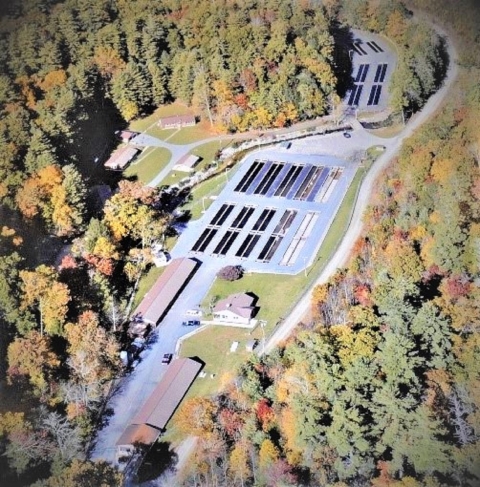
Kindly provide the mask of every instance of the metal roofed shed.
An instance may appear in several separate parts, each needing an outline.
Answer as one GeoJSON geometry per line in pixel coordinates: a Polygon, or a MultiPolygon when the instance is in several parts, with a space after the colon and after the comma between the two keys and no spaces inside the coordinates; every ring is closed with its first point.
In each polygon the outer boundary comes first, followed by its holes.
{"type": "Polygon", "coordinates": [[[180,358],[172,361],[167,370],[164,376],[145,404],[133,419],[131,423],[138,424],[147,424],[155,427],[161,430],[165,429],[166,425],[178,406],[199,372],[203,366],[201,363],[189,358],[180,358]]]}
{"type": "Polygon", "coordinates": [[[130,424],[122,434],[116,444],[117,448],[117,461],[119,457],[131,455],[134,451],[134,444],[152,445],[157,439],[161,433],[159,430],[151,426],[144,424],[130,424]]]}
{"type": "Polygon", "coordinates": [[[150,290],[145,296],[133,314],[133,322],[143,322],[156,326],[160,320],[168,310],[178,295],[196,270],[198,263],[197,261],[189,258],[181,258],[172,260],[150,290]]]}
{"type": "Polygon", "coordinates": [[[122,130],[119,135],[123,142],[128,143],[131,139],[137,135],[137,133],[132,131],[126,130],[122,130]]]}
{"type": "Polygon", "coordinates": [[[105,163],[104,166],[109,169],[115,170],[116,169],[124,169],[126,165],[132,161],[136,157],[139,152],[139,149],[128,146],[117,149],[105,163]]]}
{"type": "Polygon", "coordinates": [[[187,154],[180,159],[178,161],[173,167],[174,170],[177,170],[183,172],[193,172],[194,168],[194,167],[198,162],[200,159],[200,157],[191,154],[187,154]]]}
{"type": "Polygon", "coordinates": [[[127,455],[133,453],[135,443],[141,443],[147,445],[152,445],[164,429],[203,366],[201,363],[189,358],[181,358],[171,362],[165,374],[143,406],[133,418],[131,423],[125,430],[116,443],[118,456],[127,455]]]}

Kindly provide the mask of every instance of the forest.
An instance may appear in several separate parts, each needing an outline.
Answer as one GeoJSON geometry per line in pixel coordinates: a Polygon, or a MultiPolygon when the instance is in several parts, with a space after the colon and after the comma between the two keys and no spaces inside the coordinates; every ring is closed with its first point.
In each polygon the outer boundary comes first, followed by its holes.
{"type": "Polygon", "coordinates": [[[315,321],[301,325],[295,336],[271,355],[244,365],[238,378],[216,397],[188,400],[178,417],[179,428],[202,438],[193,466],[185,476],[184,485],[348,485],[403,486],[476,485],[478,478],[478,310],[480,143],[476,122],[480,109],[478,42],[475,37],[476,11],[462,0],[469,15],[459,18],[448,0],[398,2],[385,0],[262,0],[181,1],[29,0],[3,5],[0,25],[0,195],[2,208],[17,216],[12,224],[1,223],[0,234],[0,363],[2,405],[0,411],[0,484],[44,487],[63,485],[120,485],[120,474],[108,464],[88,462],[86,453],[112,379],[122,373],[119,358],[123,323],[128,315],[140,278],[152,264],[151,244],[170,231],[173,201],[161,189],[144,187],[137,181],[111,178],[91,163],[97,156],[104,160],[115,143],[113,131],[175,99],[191,106],[220,133],[279,127],[326,114],[338,105],[351,67],[336,39],[349,26],[387,35],[402,53],[391,86],[392,109],[412,116],[438,87],[447,67],[442,40],[427,23],[418,22],[408,8],[422,8],[456,33],[463,75],[447,108],[405,144],[400,155],[383,177],[365,218],[366,229],[348,268],[340,271],[328,285],[317,288],[312,299],[315,321]],[[49,259],[29,266],[27,254],[33,243],[22,236],[24,228],[35,223],[72,246],[56,268],[49,259]],[[115,192],[100,212],[91,204],[91,190],[99,181],[109,183],[115,192]]]}

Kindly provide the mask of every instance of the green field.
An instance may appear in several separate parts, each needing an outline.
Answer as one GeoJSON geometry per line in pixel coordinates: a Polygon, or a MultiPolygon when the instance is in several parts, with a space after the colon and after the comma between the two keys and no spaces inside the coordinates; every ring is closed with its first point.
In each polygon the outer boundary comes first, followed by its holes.
{"type": "Polygon", "coordinates": [[[198,377],[189,392],[189,396],[208,395],[221,388],[229,382],[236,375],[238,366],[245,361],[252,353],[246,351],[245,345],[252,337],[248,330],[219,326],[209,326],[203,331],[201,331],[185,341],[181,349],[181,356],[192,357],[196,356],[205,362],[205,366],[204,370],[207,375],[202,378],[198,377]],[[234,352],[230,352],[230,348],[233,341],[239,341],[238,349],[234,352]],[[210,374],[214,375],[213,379],[210,374]]]}
{"type": "Polygon", "coordinates": [[[168,163],[170,161],[171,155],[170,151],[164,148],[155,147],[157,148],[147,148],[137,160],[124,171],[124,175],[127,177],[135,177],[143,183],[147,183],[153,179],[168,163]]]}
{"type": "Polygon", "coordinates": [[[201,161],[197,167],[202,169],[208,164],[212,163],[218,151],[223,149],[229,145],[231,141],[225,140],[219,140],[217,141],[208,142],[193,149],[191,153],[201,158],[201,161]]]}
{"type": "Polygon", "coordinates": [[[205,123],[200,123],[192,127],[185,127],[176,131],[176,133],[170,138],[169,138],[168,142],[174,144],[183,145],[188,144],[215,136],[216,134],[212,132],[209,125],[205,123]]]}
{"type": "Polygon", "coordinates": [[[171,171],[161,182],[162,187],[164,185],[169,186],[176,185],[183,179],[188,177],[190,173],[179,171],[171,171]]]}

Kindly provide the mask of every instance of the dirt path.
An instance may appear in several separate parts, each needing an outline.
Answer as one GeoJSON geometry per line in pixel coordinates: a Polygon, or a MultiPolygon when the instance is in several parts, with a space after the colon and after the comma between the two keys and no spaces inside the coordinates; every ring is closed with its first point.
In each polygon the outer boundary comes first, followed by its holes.
{"type": "Polygon", "coordinates": [[[302,319],[309,315],[311,292],[314,286],[327,282],[337,269],[345,266],[350,258],[354,243],[361,236],[363,229],[363,214],[368,204],[377,179],[380,174],[388,165],[398,152],[404,140],[412,135],[418,128],[435,114],[445,100],[458,75],[457,52],[451,40],[443,29],[436,25],[432,24],[436,31],[447,39],[448,52],[450,61],[449,68],[442,88],[430,98],[424,108],[411,119],[401,133],[394,138],[389,140],[387,150],[377,159],[365,178],[360,188],[354,211],[348,228],[341,243],[329,262],[289,315],[269,339],[264,351],[268,353],[289,336],[293,330],[302,319]]]}

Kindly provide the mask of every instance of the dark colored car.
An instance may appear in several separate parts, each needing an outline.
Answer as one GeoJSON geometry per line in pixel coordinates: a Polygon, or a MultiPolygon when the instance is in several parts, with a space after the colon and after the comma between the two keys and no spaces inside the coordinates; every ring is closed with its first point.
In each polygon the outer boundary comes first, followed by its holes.
{"type": "Polygon", "coordinates": [[[183,326],[198,326],[200,325],[200,321],[198,320],[187,320],[182,323],[183,326]]]}
{"type": "Polygon", "coordinates": [[[162,364],[169,364],[171,361],[173,357],[173,354],[171,353],[165,353],[163,356],[162,360],[162,364]]]}

